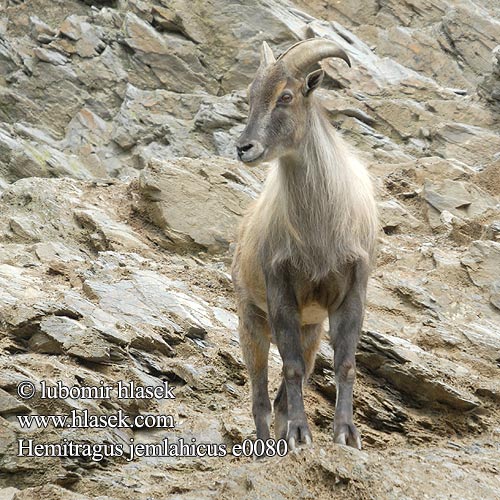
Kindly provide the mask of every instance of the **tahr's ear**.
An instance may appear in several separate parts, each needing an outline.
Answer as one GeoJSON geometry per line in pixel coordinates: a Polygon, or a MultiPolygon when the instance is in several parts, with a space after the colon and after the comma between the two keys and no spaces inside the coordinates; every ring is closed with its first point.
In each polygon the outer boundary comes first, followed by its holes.
{"type": "Polygon", "coordinates": [[[307,96],[312,93],[315,89],[319,87],[322,81],[324,76],[324,72],[321,68],[308,74],[305,79],[303,90],[303,95],[307,96]]]}

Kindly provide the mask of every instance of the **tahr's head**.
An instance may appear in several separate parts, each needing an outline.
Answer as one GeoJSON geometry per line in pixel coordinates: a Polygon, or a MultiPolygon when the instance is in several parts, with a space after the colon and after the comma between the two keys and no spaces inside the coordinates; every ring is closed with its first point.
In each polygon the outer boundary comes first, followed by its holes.
{"type": "Polygon", "coordinates": [[[268,44],[263,42],[261,50],[261,62],[255,77],[248,90],[250,110],[247,124],[237,142],[237,153],[240,160],[252,165],[282,156],[296,148],[306,132],[307,122],[306,118],[313,91],[320,86],[325,72],[321,69],[307,73],[311,66],[328,57],[337,57],[343,59],[350,67],[350,62],[346,53],[334,42],[323,39],[309,39],[295,44],[288,49],[276,60],[268,44]]]}

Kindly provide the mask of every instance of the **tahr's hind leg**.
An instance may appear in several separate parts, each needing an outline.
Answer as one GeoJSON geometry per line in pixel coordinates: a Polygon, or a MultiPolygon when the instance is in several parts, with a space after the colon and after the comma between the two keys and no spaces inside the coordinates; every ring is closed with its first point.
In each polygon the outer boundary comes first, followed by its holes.
{"type": "Polygon", "coordinates": [[[252,393],[252,411],[258,439],[269,440],[270,434],[271,405],[268,392],[268,356],[270,344],[270,331],[264,314],[255,305],[244,303],[238,306],[239,320],[239,337],[244,360],[249,373],[252,393]]]}
{"type": "MultiPolygon", "coordinates": [[[[317,324],[313,325],[306,325],[301,328],[301,337],[302,347],[305,365],[305,381],[310,375],[314,367],[315,357],[319,347],[323,326],[322,324],[317,324]]],[[[287,437],[288,424],[288,420],[286,384],[283,377],[281,384],[274,402],[275,424],[275,435],[276,439],[283,439],[287,437]]]]}
{"type": "Polygon", "coordinates": [[[330,335],[334,351],[334,367],[337,391],[334,424],[334,442],[344,444],[361,449],[361,441],[359,433],[353,423],[353,389],[356,372],[355,354],[361,331],[365,307],[366,288],[368,277],[368,267],[361,263],[356,263],[353,268],[349,288],[341,305],[334,311],[330,311],[329,317],[330,325],[330,335]]]}

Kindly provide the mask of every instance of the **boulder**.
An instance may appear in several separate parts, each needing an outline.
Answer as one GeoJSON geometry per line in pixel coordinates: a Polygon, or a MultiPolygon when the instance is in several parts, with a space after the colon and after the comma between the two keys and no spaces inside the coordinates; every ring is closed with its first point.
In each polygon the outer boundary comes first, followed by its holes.
{"type": "Polygon", "coordinates": [[[362,335],[357,358],[361,364],[371,372],[385,379],[399,390],[418,401],[442,404],[459,411],[469,410],[477,407],[480,403],[478,399],[468,391],[459,387],[454,387],[446,381],[452,373],[456,378],[464,378],[470,375],[469,370],[463,367],[436,357],[407,341],[396,337],[375,332],[367,331],[362,335]]]}
{"type": "Polygon", "coordinates": [[[144,212],[152,222],[162,229],[171,246],[183,249],[197,249],[212,252],[219,252],[227,249],[236,236],[237,227],[242,215],[256,194],[259,184],[256,178],[247,172],[242,176],[243,167],[231,161],[217,158],[195,161],[181,158],[169,162],[151,161],[141,173],[139,187],[144,212]]]}

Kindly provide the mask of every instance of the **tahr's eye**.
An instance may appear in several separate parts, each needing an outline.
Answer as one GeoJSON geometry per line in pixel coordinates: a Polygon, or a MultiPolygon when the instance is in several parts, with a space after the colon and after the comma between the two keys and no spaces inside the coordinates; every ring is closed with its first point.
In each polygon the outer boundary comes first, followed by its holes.
{"type": "Polygon", "coordinates": [[[291,92],[290,91],[286,91],[282,93],[278,100],[278,103],[281,104],[288,104],[293,100],[293,96],[291,92]]]}

